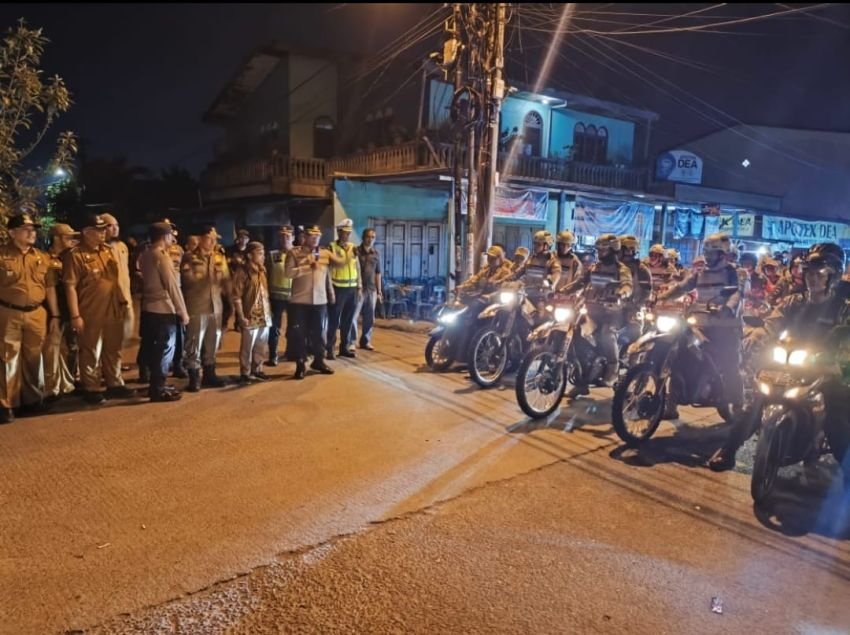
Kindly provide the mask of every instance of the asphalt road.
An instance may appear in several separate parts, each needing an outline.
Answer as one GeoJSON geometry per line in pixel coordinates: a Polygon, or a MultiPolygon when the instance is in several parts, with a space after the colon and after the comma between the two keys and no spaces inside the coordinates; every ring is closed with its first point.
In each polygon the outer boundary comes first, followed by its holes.
{"type": "MultiPolygon", "coordinates": [[[[726,432],[713,413],[682,408],[683,422],[668,425],[640,452],[623,449],[609,426],[609,391],[597,391],[543,423],[529,422],[516,405],[511,384],[491,392],[474,389],[462,371],[434,375],[422,367],[423,336],[380,329],[375,352],[335,363],[336,375],[291,381],[291,364],[268,370],[276,378],[269,383],[200,392],[174,404],[149,404],[143,399],[111,403],[93,411],[72,400],[55,414],[0,426],[0,632],[12,634],[81,631],[97,633],[483,632],[727,632],[850,633],[850,543],[829,464],[782,482],[781,500],[769,511],[755,513],[749,497],[745,452],[738,473],[714,474],[699,466],[726,432]],[[717,598],[723,613],[711,612],[712,598],[717,598]]],[[[237,373],[236,335],[229,333],[219,363],[223,372],[237,373]]]]}

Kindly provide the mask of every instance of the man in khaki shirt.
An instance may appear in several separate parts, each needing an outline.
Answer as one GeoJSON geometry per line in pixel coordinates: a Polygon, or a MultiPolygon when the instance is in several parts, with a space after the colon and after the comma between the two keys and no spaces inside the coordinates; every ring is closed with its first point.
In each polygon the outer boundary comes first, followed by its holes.
{"type": "Polygon", "coordinates": [[[49,256],[34,247],[39,226],[29,214],[10,217],[7,226],[10,242],[0,246],[0,334],[3,344],[0,355],[0,423],[11,423],[14,419],[13,408],[23,405],[23,409],[36,414],[42,410],[42,393],[40,384],[42,343],[48,331],[48,315],[43,306],[46,300],[49,312],[50,332],[59,328],[59,315],[54,285],[55,281],[49,266],[49,256]]]}
{"type": "Polygon", "coordinates": [[[186,251],[181,265],[182,289],[190,319],[187,328],[185,346],[185,363],[189,376],[188,392],[197,392],[202,387],[222,387],[226,383],[216,375],[216,363],[215,358],[221,336],[222,326],[222,292],[230,277],[226,256],[215,248],[219,236],[214,226],[205,226],[199,235],[199,246],[193,251],[186,251]],[[203,365],[203,383],[199,372],[203,365]]]}
{"type": "Polygon", "coordinates": [[[77,349],[76,338],[71,328],[64,287],[62,280],[63,264],[62,259],[65,252],[78,245],[80,234],[67,224],[57,223],[50,228],[52,243],[49,253],[51,272],[55,277],[57,299],[60,319],[59,327],[49,332],[43,346],[44,382],[44,395],[46,400],[53,401],[74,392],[75,384],[77,349]]]}
{"type": "Polygon", "coordinates": [[[127,313],[124,324],[124,343],[125,347],[132,336],[135,318],[134,317],[130,273],[130,258],[128,246],[119,238],[120,228],[118,221],[114,216],[108,213],[101,213],[101,217],[106,223],[106,245],[111,249],[118,266],[119,286],[127,303],[127,313]]]}
{"type": "Polygon", "coordinates": [[[88,214],[80,221],[82,243],[65,253],[63,259],[63,278],[71,319],[71,325],[78,337],[80,373],[86,401],[94,405],[101,405],[107,397],[129,397],[135,394],[125,386],[121,373],[121,354],[128,303],[120,285],[119,267],[111,249],[105,244],[106,224],[98,214],[88,214]],[[101,375],[107,384],[105,395],[101,385],[101,375]]]}

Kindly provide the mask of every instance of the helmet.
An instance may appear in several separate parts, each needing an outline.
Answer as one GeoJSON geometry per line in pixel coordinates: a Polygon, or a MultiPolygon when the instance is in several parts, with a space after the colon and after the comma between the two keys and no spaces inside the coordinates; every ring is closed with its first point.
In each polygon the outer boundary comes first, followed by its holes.
{"type": "Polygon", "coordinates": [[[496,245],[492,245],[487,251],[487,256],[504,258],[504,252],[501,246],[496,245]]]}
{"type": "Polygon", "coordinates": [[[706,265],[706,261],[705,256],[701,255],[694,257],[693,264],[694,266],[701,265],[699,266],[704,266],[706,265]]]}
{"type": "Polygon", "coordinates": [[[632,235],[624,235],[619,238],[620,243],[622,249],[628,249],[637,252],[639,245],[638,239],[632,235]]]}
{"type": "Polygon", "coordinates": [[[575,235],[571,231],[567,230],[560,231],[557,236],[557,243],[566,245],[571,246],[575,243],[575,235]]]}
{"type": "Polygon", "coordinates": [[[830,267],[834,269],[837,274],[843,272],[844,264],[844,253],[839,245],[832,243],[820,243],[811,247],[805,258],[805,264],[810,266],[825,267],[830,267]]]}
{"type": "Polygon", "coordinates": [[[765,258],[762,263],[762,268],[767,267],[772,267],[778,270],[780,263],[776,259],[772,258],[765,258]]]}
{"type": "Polygon", "coordinates": [[[665,256],[665,247],[661,244],[655,244],[650,248],[649,253],[651,255],[658,255],[665,256]]]}
{"type": "Polygon", "coordinates": [[[514,253],[514,257],[518,256],[523,258],[527,258],[529,254],[529,249],[523,246],[521,246],[516,249],[514,253]]]}
{"type": "Polygon", "coordinates": [[[595,244],[597,250],[607,248],[615,252],[619,252],[621,248],[621,243],[619,238],[614,234],[602,234],[597,240],[595,244]]]}
{"type": "Polygon", "coordinates": [[[716,234],[712,234],[706,237],[703,247],[703,252],[707,254],[712,251],[720,251],[725,254],[729,253],[732,247],[730,238],[727,234],[717,233],[716,234]]]}
{"type": "Polygon", "coordinates": [[[751,252],[744,253],[740,255],[740,264],[743,265],[746,263],[751,263],[755,267],[758,263],[758,259],[756,255],[751,252]]]}
{"type": "Polygon", "coordinates": [[[545,242],[547,248],[551,248],[553,244],[553,239],[552,234],[548,231],[544,230],[540,230],[535,233],[533,239],[535,243],[541,242],[545,242]]]}
{"type": "Polygon", "coordinates": [[[680,259],[680,255],[677,249],[672,248],[667,250],[666,255],[667,259],[674,259],[678,261],[680,259]]]}

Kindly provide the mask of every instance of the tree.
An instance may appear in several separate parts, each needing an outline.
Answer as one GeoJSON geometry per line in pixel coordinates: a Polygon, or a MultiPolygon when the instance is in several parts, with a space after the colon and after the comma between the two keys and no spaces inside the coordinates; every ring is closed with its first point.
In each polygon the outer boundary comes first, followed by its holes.
{"type": "Polygon", "coordinates": [[[42,81],[41,58],[48,40],[39,29],[29,29],[22,18],[17,27],[9,29],[5,38],[0,45],[0,220],[4,221],[11,214],[25,212],[36,213],[42,196],[54,172],[59,170],[70,171],[77,148],[76,138],[72,132],[63,132],[59,134],[56,150],[51,160],[44,167],[27,169],[25,164],[58,116],[68,110],[72,103],[70,93],[61,77],[55,75],[46,81],[42,81]]]}

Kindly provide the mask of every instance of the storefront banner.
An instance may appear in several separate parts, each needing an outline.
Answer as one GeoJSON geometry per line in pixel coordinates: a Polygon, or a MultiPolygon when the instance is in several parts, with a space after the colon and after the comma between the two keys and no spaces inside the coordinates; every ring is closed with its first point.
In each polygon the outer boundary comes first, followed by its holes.
{"type": "MultiPolygon", "coordinates": [[[[519,189],[499,185],[496,189],[496,198],[494,206],[494,217],[545,223],[547,219],[549,198],[547,191],[542,191],[519,189]]],[[[467,211],[467,193],[465,188],[461,193],[462,205],[461,214],[466,215],[467,211]]],[[[483,196],[479,190],[478,197],[483,196]]]]}
{"type": "Polygon", "coordinates": [[[654,206],[649,204],[618,200],[595,198],[577,195],[575,204],[574,231],[577,235],[597,237],[606,233],[612,233],[619,236],[629,234],[636,236],[641,244],[651,243],[654,218],[654,206]]]}
{"type": "Polygon", "coordinates": [[[810,245],[822,242],[837,242],[847,236],[848,225],[823,221],[803,221],[789,218],[769,216],[765,215],[762,221],[762,238],[790,242],[797,246],[810,245]]]}
{"type": "Polygon", "coordinates": [[[728,234],[731,236],[734,232],[735,226],[735,216],[732,214],[721,214],[719,224],[718,231],[728,234]]]}
{"type": "Polygon", "coordinates": [[[755,219],[755,214],[750,214],[741,213],[737,215],[737,237],[751,237],[754,235],[755,219]]]}

